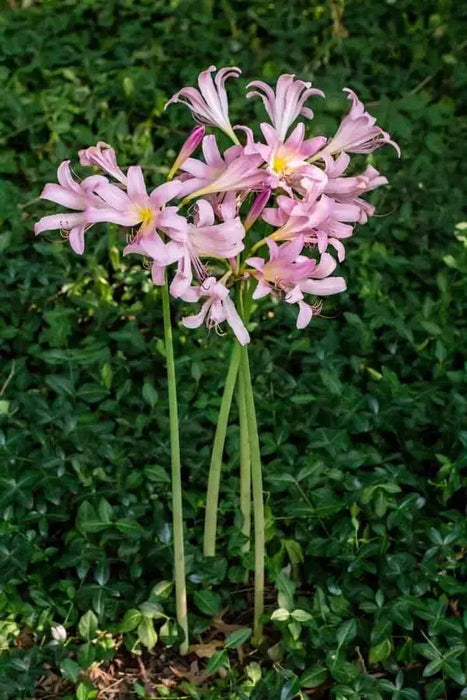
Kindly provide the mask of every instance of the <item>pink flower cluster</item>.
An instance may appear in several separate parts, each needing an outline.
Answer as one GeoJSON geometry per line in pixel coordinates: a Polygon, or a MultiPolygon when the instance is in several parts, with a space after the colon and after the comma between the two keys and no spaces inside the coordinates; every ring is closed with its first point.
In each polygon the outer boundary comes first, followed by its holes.
{"type": "Polygon", "coordinates": [[[151,261],[154,284],[166,284],[166,267],[177,266],[169,284],[171,296],[195,303],[201,301],[201,309],[182,320],[191,329],[206,323],[209,328],[228,322],[241,345],[249,342],[249,334],[230,294],[236,283],[251,280],[255,285],[252,298],[259,299],[271,294],[298,306],[297,327],[303,329],[322,308],[317,298],[345,291],[345,279],[331,275],[346,256],[343,241],[351,236],[357,223],[364,224],[375,209],[361,196],[388,182],[372,165],[356,176],[347,174],[351,154],[367,154],[388,143],[400,154],[399,148],[375,122],[353,91],[346,89],[352,105],[333,138],[318,135],[307,138],[305,121],[294,122],[302,116],[309,121],[313,116],[307,100],[323,93],[291,75],[280,76],[274,89],[260,80],[250,83],[247,98],[260,97],[271,122],[260,123],[261,138],[246,126],[231,126],[225,80],[240,75],[240,69],[232,67],[217,71],[213,65],[198,77],[198,89],[186,86],[166,104],[181,102],[188,106],[198,124],[187,139],[171,169],[167,181],[148,193],[140,165],[130,166],[125,174],[118,165],[113,148],[103,142],[79,152],[80,165],[96,167],[102,172],[79,181],[72,177],[69,160],[58,167],[58,184],[46,184],[41,196],[72,211],[44,217],[35,226],[35,234],[55,229],[65,232],[75,253],[84,253],[86,232],[97,222],[111,222],[131,230],[132,236],[124,252],[140,254],[151,261]],[[206,126],[219,128],[234,142],[222,154],[215,135],[205,133],[206,126]],[[261,218],[271,229],[267,236],[258,240],[251,228],[261,218]],[[191,157],[200,146],[202,158],[191,157]],[[266,256],[252,255],[262,249],[266,256]]]}

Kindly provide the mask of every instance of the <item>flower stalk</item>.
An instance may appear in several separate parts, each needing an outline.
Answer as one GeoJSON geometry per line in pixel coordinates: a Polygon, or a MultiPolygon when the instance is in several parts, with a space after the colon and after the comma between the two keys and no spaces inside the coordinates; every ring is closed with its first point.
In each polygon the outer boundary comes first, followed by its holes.
{"type": "Polygon", "coordinates": [[[262,624],[261,620],[264,610],[264,569],[265,547],[265,528],[263,494],[261,461],[259,440],[253,390],[250,371],[247,346],[242,348],[241,374],[244,388],[251,464],[251,479],[253,496],[254,524],[255,568],[254,593],[254,620],[252,641],[256,646],[260,643],[262,636],[262,624]]]}
{"type": "Polygon", "coordinates": [[[241,347],[238,342],[234,341],[231,359],[225,383],[214,440],[209,473],[206,503],[206,508],[203,551],[206,557],[216,556],[216,535],[220,480],[224,447],[233,394],[237,380],[241,347]]]}
{"type": "Polygon", "coordinates": [[[240,507],[242,519],[241,531],[246,539],[242,547],[242,552],[248,552],[250,548],[251,520],[251,474],[250,451],[248,425],[243,367],[241,365],[239,369],[239,377],[237,389],[237,396],[239,416],[240,444],[240,507]]]}
{"type": "Polygon", "coordinates": [[[189,640],[187,612],[184,549],[184,538],[180,448],[178,410],[175,366],[168,286],[165,284],[162,288],[162,298],[164,333],[167,370],[170,428],[172,493],[172,503],[174,554],[175,587],[176,595],[176,613],[177,621],[183,632],[184,639],[179,648],[180,654],[184,655],[188,652],[189,640]]]}

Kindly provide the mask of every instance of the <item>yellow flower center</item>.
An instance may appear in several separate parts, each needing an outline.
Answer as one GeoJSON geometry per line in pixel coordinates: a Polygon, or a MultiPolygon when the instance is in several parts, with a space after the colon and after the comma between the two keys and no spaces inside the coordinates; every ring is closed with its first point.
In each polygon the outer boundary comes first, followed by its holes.
{"type": "Polygon", "coordinates": [[[153,210],[147,207],[140,207],[138,212],[141,217],[141,221],[143,226],[147,226],[153,222],[154,218],[154,214],[153,210]]]}
{"type": "Polygon", "coordinates": [[[264,265],[263,270],[263,276],[265,281],[275,284],[280,277],[282,271],[281,267],[280,262],[276,261],[269,261],[264,265]]]}
{"type": "Polygon", "coordinates": [[[272,162],[272,169],[277,173],[283,173],[287,169],[288,163],[288,159],[284,156],[278,155],[274,155],[272,162]]]}

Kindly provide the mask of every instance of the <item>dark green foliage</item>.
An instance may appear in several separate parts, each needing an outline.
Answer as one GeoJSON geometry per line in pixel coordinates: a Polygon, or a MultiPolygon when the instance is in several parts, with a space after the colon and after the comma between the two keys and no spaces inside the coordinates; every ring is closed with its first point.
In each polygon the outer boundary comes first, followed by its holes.
{"type": "MultiPolygon", "coordinates": [[[[315,100],[314,132],[331,134],[346,106],[339,91],[344,84],[356,89],[403,149],[400,162],[389,148],[368,157],[391,181],[373,200],[381,217],[358,229],[342,268],[349,292],[325,303],[325,315],[302,333],[294,329],[294,311],[283,306],[260,308],[251,354],[257,399],[267,498],[268,643],[246,670],[234,667],[235,652],[220,651],[209,668],[231,668],[226,681],[218,680],[218,697],[288,700],[302,689],[322,688],[335,698],[453,698],[465,693],[466,573],[465,469],[467,440],[465,383],[467,228],[461,213],[465,126],[458,115],[466,77],[461,61],[460,3],[447,0],[292,2],[188,0],[45,0],[26,9],[5,10],[0,18],[0,250],[2,257],[0,336],[0,509],[0,642],[7,651],[0,660],[0,698],[29,698],[47,660],[70,682],[78,683],[80,668],[112,657],[117,633],[124,633],[126,647],[138,651],[155,643],[177,644],[170,579],[172,575],[168,422],[160,300],[139,260],[122,259],[118,228],[95,227],[88,236],[86,256],[79,260],[62,241],[33,240],[32,224],[51,207],[37,200],[43,183],[54,179],[58,162],[100,138],[116,146],[121,164],[142,163],[156,184],[162,181],[191,124],[188,111],[176,105],[163,115],[164,101],[211,63],[242,66],[245,76],[231,87],[233,122],[248,122],[261,106],[243,101],[242,89],[250,78],[273,80],[282,72],[294,72],[327,91],[328,101],[315,100]],[[51,643],[51,624],[67,627],[68,644],[51,643]],[[29,627],[42,645],[26,648],[17,638],[29,627]]],[[[180,394],[191,627],[198,636],[221,610],[243,628],[226,643],[229,650],[248,640],[251,614],[242,576],[250,558],[242,556],[238,497],[238,433],[235,410],[227,444],[218,558],[203,562],[201,542],[209,454],[229,350],[229,339],[178,328],[176,335],[180,394]]],[[[94,697],[83,680],[78,697],[94,697]]],[[[174,303],[174,318],[181,318],[182,306],[174,303]]],[[[193,697],[210,696],[184,686],[193,697]]]]}

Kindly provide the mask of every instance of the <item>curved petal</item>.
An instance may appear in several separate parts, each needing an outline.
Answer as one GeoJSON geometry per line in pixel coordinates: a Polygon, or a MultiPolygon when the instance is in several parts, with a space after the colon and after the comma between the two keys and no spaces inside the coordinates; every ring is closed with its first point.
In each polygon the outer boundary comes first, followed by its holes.
{"type": "Polygon", "coordinates": [[[40,196],[41,199],[44,199],[69,208],[75,210],[83,210],[86,206],[85,198],[82,193],[79,194],[60,185],[50,183],[45,185],[40,196]]]}
{"type": "Polygon", "coordinates": [[[300,283],[300,287],[303,292],[313,294],[317,296],[326,296],[340,293],[346,290],[347,286],[344,278],[340,277],[331,277],[333,278],[319,279],[310,279],[300,283]]]}
{"type": "Polygon", "coordinates": [[[104,222],[115,223],[127,227],[134,226],[141,222],[141,217],[135,212],[130,211],[128,212],[121,212],[111,208],[97,208],[91,207],[85,210],[85,218],[88,223],[104,222]]]}
{"type": "Polygon", "coordinates": [[[111,184],[101,184],[103,185],[98,185],[94,188],[95,192],[104,203],[113,208],[121,212],[125,212],[132,208],[132,204],[126,192],[115,185],[111,184]]]}
{"type": "Polygon", "coordinates": [[[229,296],[224,299],[223,304],[225,313],[225,317],[232,329],[237,339],[241,345],[247,345],[250,341],[250,336],[241,319],[231,298],[229,296]]]}
{"type": "Polygon", "coordinates": [[[178,197],[183,183],[179,180],[173,180],[173,181],[164,183],[153,190],[150,195],[151,204],[156,208],[161,208],[172,199],[178,197]]]}
{"type": "Polygon", "coordinates": [[[259,280],[257,285],[253,293],[252,298],[257,300],[266,296],[271,293],[271,288],[265,281],[259,280]]]}
{"type": "Polygon", "coordinates": [[[151,270],[151,275],[153,283],[158,286],[164,286],[166,282],[165,277],[165,266],[160,266],[154,261],[151,270]]]}
{"type": "Polygon", "coordinates": [[[314,270],[313,274],[313,278],[321,279],[327,277],[332,274],[335,269],[337,264],[334,258],[328,253],[323,253],[321,257],[320,261],[314,270]]]}
{"type": "Polygon", "coordinates": [[[312,307],[303,301],[298,301],[299,309],[299,313],[297,319],[296,326],[298,329],[302,329],[306,327],[310,322],[312,318],[313,312],[312,307]]]}
{"type": "Polygon", "coordinates": [[[202,306],[198,314],[182,318],[182,323],[185,327],[190,328],[196,328],[202,325],[211,304],[211,299],[208,299],[202,306]]]}
{"type": "Polygon", "coordinates": [[[215,135],[211,134],[204,137],[202,144],[202,148],[203,154],[207,164],[210,166],[218,168],[224,168],[225,164],[220,154],[215,135]]]}
{"type": "Polygon", "coordinates": [[[42,217],[34,226],[34,232],[36,236],[46,231],[55,230],[63,230],[68,231],[75,227],[86,223],[85,219],[82,213],[61,213],[42,217]]]}
{"type": "Polygon", "coordinates": [[[76,227],[71,230],[69,236],[69,242],[71,247],[76,254],[82,255],[84,251],[85,245],[84,237],[85,227],[83,224],[82,226],[76,227]]]}
{"type": "Polygon", "coordinates": [[[197,212],[197,217],[196,226],[200,228],[207,226],[213,226],[215,218],[213,209],[211,205],[207,200],[203,199],[199,199],[196,204],[197,212]]]}
{"type": "Polygon", "coordinates": [[[64,160],[60,165],[57,170],[57,178],[60,185],[65,188],[75,192],[78,194],[80,193],[80,187],[79,183],[74,180],[71,174],[70,165],[71,160],[64,160]]]}
{"type": "Polygon", "coordinates": [[[129,166],[127,173],[127,190],[129,199],[141,206],[144,206],[147,202],[148,196],[144,180],[142,169],[140,166],[129,166]]]}

